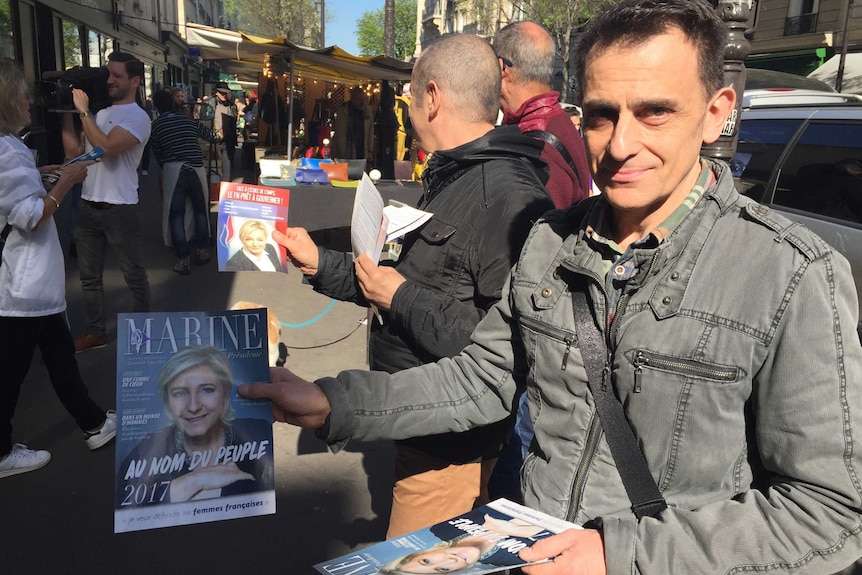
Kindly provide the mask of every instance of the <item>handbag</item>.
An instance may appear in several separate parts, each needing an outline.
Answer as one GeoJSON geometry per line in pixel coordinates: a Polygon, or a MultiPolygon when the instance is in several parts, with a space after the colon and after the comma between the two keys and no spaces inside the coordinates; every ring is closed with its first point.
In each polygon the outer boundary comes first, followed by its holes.
{"type": "Polygon", "coordinates": [[[632,429],[621,404],[609,382],[610,374],[606,344],[594,321],[587,302],[584,288],[572,291],[574,317],[581,351],[588,377],[588,383],[596,405],[597,412],[616,466],[624,485],[627,494],[632,504],[631,508],[637,518],[656,515],[668,507],[649,469],[645,458],[637,443],[632,429]]]}

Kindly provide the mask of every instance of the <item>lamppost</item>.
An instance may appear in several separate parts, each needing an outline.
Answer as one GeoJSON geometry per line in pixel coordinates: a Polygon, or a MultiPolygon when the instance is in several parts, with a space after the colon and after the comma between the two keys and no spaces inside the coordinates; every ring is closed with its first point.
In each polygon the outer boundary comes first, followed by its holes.
{"type": "Polygon", "coordinates": [[[735,154],[737,141],[743,93],[746,80],[744,61],[750,53],[750,45],[744,35],[750,23],[750,15],[754,13],[752,9],[756,0],[710,0],[729,30],[724,52],[724,79],[725,85],[733,87],[736,93],[736,105],[726,122],[719,139],[711,144],[704,144],[700,153],[704,156],[729,162],[735,154]]]}

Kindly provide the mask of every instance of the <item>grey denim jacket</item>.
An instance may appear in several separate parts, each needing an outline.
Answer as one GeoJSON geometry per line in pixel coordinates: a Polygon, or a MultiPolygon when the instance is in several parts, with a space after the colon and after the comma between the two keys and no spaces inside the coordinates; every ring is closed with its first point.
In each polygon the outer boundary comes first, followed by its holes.
{"type": "Polygon", "coordinates": [[[854,442],[862,426],[862,350],[856,330],[858,315],[856,293],[848,261],[808,230],[737,194],[726,164],[713,164],[718,180],[658,248],[636,250],[639,273],[628,282],[611,326],[607,326],[601,259],[584,240],[585,222],[606,201],[600,196],[566,212],[552,212],[534,227],[504,289],[502,300],[475,329],[473,343],[457,357],[391,375],[353,370],[319,382],[333,407],[325,438],[335,450],[353,439],[399,438],[464,429],[506,417],[519,390],[525,383],[536,436],[521,472],[526,504],[555,516],[579,522],[598,520],[603,532],[608,573],[678,574],[755,572],[784,573],[833,573],[862,556],[862,446],[854,442]],[[608,336],[614,387],[669,508],[655,518],[635,519],[596,414],[578,345],[570,290],[586,281],[599,327],[608,336]]]}

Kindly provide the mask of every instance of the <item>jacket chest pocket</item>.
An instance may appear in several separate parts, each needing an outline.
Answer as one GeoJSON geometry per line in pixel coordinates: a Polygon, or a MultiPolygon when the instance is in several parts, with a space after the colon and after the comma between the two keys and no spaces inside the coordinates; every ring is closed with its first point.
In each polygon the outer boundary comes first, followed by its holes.
{"type": "Polygon", "coordinates": [[[684,491],[685,485],[677,484],[676,477],[689,483],[693,482],[707,490],[733,489],[726,483],[732,481],[746,444],[744,414],[751,387],[742,368],[704,360],[673,356],[644,349],[636,349],[625,352],[626,361],[621,362],[615,371],[615,382],[621,392],[627,415],[640,441],[651,468],[661,470],[659,489],[673,491],[676,485],[684,491]]]}
{"type": "Polygon", "coordinates": [[[456,224],[439,219],[435,216],[419,231],[418,236],[412,250],[411,258],[415,272],[432,284],[440,287],[449,286],[462,268],[465,255],[465,246],[461,245],[463,239],[456,224]]]}

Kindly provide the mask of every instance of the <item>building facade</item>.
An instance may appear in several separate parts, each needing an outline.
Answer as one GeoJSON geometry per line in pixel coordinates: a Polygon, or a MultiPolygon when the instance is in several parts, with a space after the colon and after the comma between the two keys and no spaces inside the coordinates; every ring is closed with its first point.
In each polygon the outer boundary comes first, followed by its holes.
{"type": "Polygon", "coordinates": [[[189,87],[192,97],[201,95],[203,62],[191,52],[185,40],[185,22],[196,22],[217,26],[222,14],[220,0],[0,0],[0,57],[15,59],[21,63],[28,79],[33,82],[35,99],[32,114],[33,122],[27,144],[39,151],[41,163],[60,163],[62,153],[59,136],[60,117],[41,96],[50,88],[41,82],[47,72],[67,70],[72,67],[94,68],[105,65],[110,51],[121,51],[133,54],[145,64],[145,79],[142,99],[163,86],[183,85],[189,87]]]}

